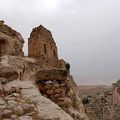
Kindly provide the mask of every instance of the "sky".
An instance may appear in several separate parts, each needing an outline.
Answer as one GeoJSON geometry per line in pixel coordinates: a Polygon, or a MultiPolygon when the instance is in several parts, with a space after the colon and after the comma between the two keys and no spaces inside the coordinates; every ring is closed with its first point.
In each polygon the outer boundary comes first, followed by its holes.
{"type": "Polygon", "coordinates": [[[64,59],[71,64],[71,74],[73,75],[74,79],[77,83],[81,85],[87,84],[101,84],[110,85],[116,81],[120,78],[120,0],[0,0],[0,19],[4,20],[6,24],[7,24],[22,34],[25,40],[24,51],[27,56],[27,41],[29,37],[30,33],[34,27],[38,26],[41,24],[50,30],[58,47],[59,57],[64,59]]]}

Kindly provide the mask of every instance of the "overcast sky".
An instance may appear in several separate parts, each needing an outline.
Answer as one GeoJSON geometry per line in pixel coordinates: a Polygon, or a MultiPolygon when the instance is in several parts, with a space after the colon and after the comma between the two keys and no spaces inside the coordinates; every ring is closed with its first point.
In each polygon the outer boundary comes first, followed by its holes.
{"type": "Polygon", "coordinates": [[[71,72],[75,80],[80,84],[104,84],[108,85],[114,82],[120,78],[120,0],[0,0],[0,19],[4,19],[5,23],[9,25],[13,28],[22,33],[26,43],[25,43],[24,51],[27,55],[27,39],[33,27],[35,27],[41,24],[48,28],[52,33],[58,47],[59,55],[60,58],[63,58],[71,64],[71,72]]]}

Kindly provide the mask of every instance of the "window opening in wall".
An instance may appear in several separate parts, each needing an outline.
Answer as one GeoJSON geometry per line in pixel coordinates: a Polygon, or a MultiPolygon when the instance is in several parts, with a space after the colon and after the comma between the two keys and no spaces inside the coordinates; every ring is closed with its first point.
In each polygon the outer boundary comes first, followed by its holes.
{"type": "Polygon", "coordinates": [[[47,51],[45,43],[44,46],[44,53],[47,54],[47,51]]]}
{"type": "Polygon", "coordinates": [[[56,52],[57,51],[53,50],[54,57],[56,57],[56,52]]]}
{"type": "Polygon", "coordinates": [[[1,57],[4,52],[5,54],[5,40],[1,39],[0,40],[0,55],[1,57]]]}

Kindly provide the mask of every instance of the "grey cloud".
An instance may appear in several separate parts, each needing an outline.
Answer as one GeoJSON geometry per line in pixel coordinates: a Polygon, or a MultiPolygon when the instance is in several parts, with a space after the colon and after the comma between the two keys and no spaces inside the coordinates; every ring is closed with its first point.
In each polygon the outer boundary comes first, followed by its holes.
{"type": "Polygon", "coordinates": [[[11,26],[22,33],[26,41],[24,49],[27,55],[27,38],[28,38],[32,28],[41,24],[42,24],[46,27],[51,30],[54,38],[57,44],[59,50],[59,54],[60,58],[63,58],[69,62],[70,62],[72,69],[71,69],[75,79],[79,84],[91,84],[98,84],[96,83],[105,84],[110,84],[115,81],[120,77],[120,46],[119,48],[120,40],[120,23],[119,25],[120,17],[120,0],[56,0],[56,7],[54,8],[47,9],[45,3],[46,0],[0,0],[1,4],[0,5],[0,18],[5,20],[7,24],[11,26]]]}

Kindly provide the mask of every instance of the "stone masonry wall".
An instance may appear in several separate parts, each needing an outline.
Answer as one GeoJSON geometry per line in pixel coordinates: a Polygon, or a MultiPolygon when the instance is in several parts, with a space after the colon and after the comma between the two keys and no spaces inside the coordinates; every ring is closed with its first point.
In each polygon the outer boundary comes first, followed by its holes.
{"type": "Polygon", "coordinates": [[[58,59],[58,57],[57,48],[55,43],[52,37],[51,32],[46,29],[46,28],[41,25],[38,27],[33,29],[30,36],[28,43],[28,49],[29,49],[28,51],[29,57],[40,58],[46,57],[50,59],[58,59]]]}

